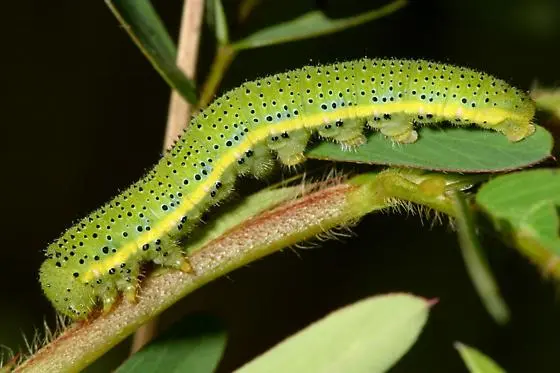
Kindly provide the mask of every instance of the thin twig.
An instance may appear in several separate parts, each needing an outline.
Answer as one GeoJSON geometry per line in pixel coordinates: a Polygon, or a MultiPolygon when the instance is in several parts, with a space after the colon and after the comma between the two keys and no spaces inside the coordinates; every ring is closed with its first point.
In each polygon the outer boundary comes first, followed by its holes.
{"type": "Polygon", "coordinates": [[[223,45],[218,47],[217,52],[211,67],[209,75],[203,85],[201,91],[199,101],[197,104],[197,108],[203,108],[211,102],[219,87],[224,76],[238,52],[233,49],[230,45],[223,45]]]}
{"type": "MultiPolygon", "coordinates": [[[[187,77],[194,80],[195,78],[202,21],[204,12],[204,0],[185,0],[184,5],[179,38],[177,58],[177,65],[185,73],[187,77]]],[[[164,141],[164,150],[169,149],[182,131],[187,125],[191,115],[191,105],[174,89],[171,93],[166,130],[164,141]]],[[[157,331],[158,318],[154,318],[138,329],[134,335],[131,350],[131,354],[135,353],[151,340],[153,339],[157,331]]]]}
{"type": "MultiPolygon", "coordinates": [[[[194,80],[195,78],[201,29],[204,11],[204,0],[189,0],[184,2],[183,12],[178,47],[177,62],[177,66],[183,70],[187,77],[194,80]]],[[[177,91],[173,91],[171,94],[164,144],[164,149],[169,149],[182,131],[187,125],[191,115],[191,105],[183,99],[177,91]]]]}

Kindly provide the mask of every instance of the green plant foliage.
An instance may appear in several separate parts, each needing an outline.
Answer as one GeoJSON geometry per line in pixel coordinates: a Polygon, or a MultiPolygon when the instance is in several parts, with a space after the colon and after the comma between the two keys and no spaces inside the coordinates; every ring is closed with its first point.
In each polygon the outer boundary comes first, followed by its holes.
{"type": "Polygon", "coordinates": [[[554,89],[538,88],[531,91],[531,96],[535,101],[539,109],[545,111],[550,112],[558,118],[560,118],[560,88],[554,89]]]}
{"type": "Polygon", "coordinates": [[[272,373],[297,372],[316,373],[320,372],[375,373],[385,372],[399,360],[415,342],[426,322],[432,302],[415,296],[404,294],[390,294],[392,295],[376,296],[363,300],[339,310],[295,334],[275,347],[239,369],[237,373],[257,373],[265,372],[272,373]]]}
{"type": "Polygon", "coordinates": [[[385,16],[394,12],[405,6],[407,2],[406,0],[396,0],[381,8],[372,10],[355,16],[339,19],[334,19],[328,18],[322,11],[313,11],[296,18],[290,21],[282,23],[260,30],[245,38],[234,43],[232,47],[236,50],[250,49],[299,40],[335,33],[385,16]]]}
{"type": "Polygon", "coordinates": [[[468,369],[470,373],[506,373],[506,371],[504,370],[491,359],[477,350],[461,343],[457,342],[455,346],[468,369]]]}
{"type": "Polygon", "coordinates": [[[454,197],[456,216],[456,226],[462,255],[468,272],[472,282],[488,312],[498,324],[504,324],[508,322],[510,317],[508,308],[500,293],[499,288],[489,266],[484,252],[477,235],[475,223],[470,208],[462,194],[455,192],[454,197]]]}
{"type": "MultiPolygon", "coordinates": [[[[476,197],[476,202],[493,218],[497,227],[507,235],[526,254],[543,266],[552,264],[547,260],[560,255],[560,223],[558,213],[560,205],[560,171],[556,169],[538,169],[520,172],[497,177],[481,187],[476,197]]],[[[547,269],[555,271],[552,267],[547,269]]]]}
{"type": "Polygon", "coordinates": [[[182,71],[176,66],[176,48],[164,25],[149,0],[105,0],[107,5],[119,21],[135,43],[163,78],[172,88],[177,90],[188,102],[193,103],[197,102],[196,95],[196,89],[194,83],[184,75],[182,71]]]}
{"type": "Polygon", "coordinates": [[[354,152],[343,151],[336,143],[322,142],[306,153],[308,157],[318,159],[357,163],[378,164],[393,166],[419,168],[429,170],[437,170],[455,172],[485,172],[510,170],[531,165],[550,157],[553,144],[552,136],[542,127],[538,127],[535,134],[517,143],[511,143],[502,135],[495,132],[464,128],[433,128],[425,127],[419,130],[420,137],[418,141],[412,144],[402,145],[392,143],[383,136],[377,133],[370,134],[367,143],[361,146],[354,152]]]}
{"type": "Polygon", "coordinates": [[[116,373],[180,373],[184,372],[193,373],[210,373],[214,371],[218,364],[225,348],[227,335],[222,325],[213,317],[201,315],[195,315],[187,318],[176,324],[172,325],[168,331],[150,343],[135,354],[117,369],[116,373]]]}
{"type": "Polygon", "coordinates": [[[206,3],[206,10],[207,14],[206,18],[208,23],[214,30],[217,40],[220,45],[226,45],[229,41],[229,34],[227,21],[225,11],[221,0],[207,0],[206,3]]]}

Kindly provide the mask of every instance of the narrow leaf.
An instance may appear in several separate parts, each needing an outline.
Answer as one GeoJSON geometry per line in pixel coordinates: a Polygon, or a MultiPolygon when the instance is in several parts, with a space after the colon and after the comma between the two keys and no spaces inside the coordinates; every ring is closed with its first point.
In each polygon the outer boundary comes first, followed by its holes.
{"type": "Polygon", "coordinates": [[[316,373],[320,372],[375,373],[385,372],[399,360],[415,342],[427,320],[429,309],[432,303],[422,298],[404,294],[392,294],[390,295],[371,297],[334,312],[326,317],[285,340],[275,347],[239,369],[238,373],[258,373],[262,372],[273,373],[297,372],[316,373]]]}
{"type": "Polygon", "coordinates": [[[485,255],[482,249],[476,233],[476,229],[470,209],[461,193],[456,192],[454,195],[454,204],[456,212],[456,225],[462,254],[465,265],[472,282],[486,309],[495,321],[500,324],[504,324],[508,322],[510,313],[507,305],[500,294],[499,288],[489,266],[485,255]]]}
{"type": "Polygon", "coordinates": [[[214,9],[215,29],[216,37],[219,43],[223,45],[228,44],[229,42],[228,27],[226,15],[221,0],[209,0],[215,2],[214,9]]]}
{"type": "Polygon", "coordinates": [[[461,343],[457,342],[455,346],[468,369],[470,373],[506,373],[506,371],[504,370],[492,360],[488,357],[477,350],[461,343]]]}
{"type": "Polygon", "coordinates": [[[214,318],[202,315],[189,317],[174,325],[164,334],[140,350],[118,368],[116,373],[179,373],[183,372],[196,373],[210,373],[214,371],[218,364],[226,345],[226,333],[222,325],[214,318]]]}
{"type": "Polygon", "coordinates": [[[172,40],[165,28],[159,17],[149,0],[105,0],[107,5],[124,28],[136,44],[158,72],[171,87],[176,90],[190,103],[196,103],[196,89],[194,83],[184,75],[182,71],[176,66],[176,49],[172,40]]]}
{"type": "Polygon", "coordinates": [[[337,32],[366,23],[390,14],[405,6],[407,2],[406,0],[396,0],[378,9],[372,10],[352,17],[337,19],[328,18],[322,11],[313,11],[296,18],[290,21],[278,24],[261,30],[231,45],[234,49],[239,50],[255,48],[321,36],[337,32]]]}
{"type": "Polygon", "coordinates": [[[371,133],[368,137],[368,142],[352,152],[344,151],[337,144],[330,142],[322,142],[308,152],[307,156],[311,158],[346,162],[389,165],[424,169],[429,170],[457,172],[490,172],[510,170],[532,165],[550,157],[553,145],[552,137],[543,127],[538,127],[536,132],[531,136],[519,142],[513,143],[509,142],[505,136],[495,132],[472,128],[436,128],[424,127],[419,130],[419,138],[414,144],[395,144],[377,132],[371,133]]]}

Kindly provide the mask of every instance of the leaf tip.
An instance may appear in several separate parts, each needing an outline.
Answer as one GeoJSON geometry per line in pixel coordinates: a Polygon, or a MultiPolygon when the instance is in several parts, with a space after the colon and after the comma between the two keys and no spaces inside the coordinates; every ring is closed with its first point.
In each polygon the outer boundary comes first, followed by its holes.
{"type": "Polygon", "coordinates": [[[440,299],[436,297],[437,298],[426,299],[427,304],[430,308],[434,306],[440,302],[440,299]]]}

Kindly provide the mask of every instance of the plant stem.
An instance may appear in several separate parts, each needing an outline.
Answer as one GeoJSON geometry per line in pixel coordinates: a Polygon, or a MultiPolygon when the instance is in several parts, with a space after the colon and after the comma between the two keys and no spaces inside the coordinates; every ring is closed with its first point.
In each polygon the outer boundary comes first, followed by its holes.
{"type": "Polygon", "coordinates": [[[409,195],[414,192],[432,208],[444,207],[442,211],[447,211],[453,203],[446,190],[438,196],[425,189],[422,184],[434,178],[447,180],[445,175],[426,175],[421,182],[415,183],[418,173],[389,170],[379,174],[363,174],[345,182],[329,186],[295,200],[281,205],[246,221],[194,252],[189,259],[195,274],[189,274],[174,270],[168,270],[157,276],[148,276],[142,284],[141,296],[136,304],[122,301],[115,306],[113,310],[94,319],[71,326],[49,344],[38,351],[14,370],[18,372],[76,372],[81,370],[136,330],[140,326],[157,315],[186,295],[205,284],[248,263],[286,247],[311,238],[332,228],[350,224],[369,212],[381,210],[396,203],[389,184],[389,180],[406,184],[409,195]]]}
{"type": "Polygon", "coordinates": [[[225,73],[238,53],[229,45],[222,45],[217,48],[217,52],[211,67],[209,75],[202,87],[199,100],[197,105],[197,109],[206,107],[212,100],[217,91],[225,73]]]}
{"type": "MultiPolygon", "coordinates": [[[[204,0],[185,0],[183,10],[177,56],[177,66],[182,69],[188,78],[195,80],[196,70],[201,29],[204,13],[204,0]]],[[[171,148],[181,131],[189,124],[189,120],[193,112],[192,107],[177,91],[173,90],[171,94],[168,113],[168,118],[164,140],[164,150],[171,148]]],[[[201,98],[196,109],[206,107],[215,94],[228,68],[236,54],[228,45],[219,45],[217,49],[217,53],[212,66],[210,75],[205,81],[202,91],[201,98]]],[[[154,337],[157,331],[157,319],[156,317],[138,329],[133,338],[131,349],[131,354],[137,351],[154,337]]],[[[248,3],[248,7],[244,11],[244,21],[256,4],[256,1],[247,1],[242,4],[248,3]]]]}
{"type": "MultiPolygon", "coordinates": [[[[195,79],[199,45],[204,9],[204,0],[185,0],[184,3],[179,38],[177,57],[177,65],[185,74],[189,78],[193,80],[195,79]]],[[[168,117],[164,140],[164,151],[172,147],[174,142],[178,137],[183,129],[188,125],[191,114],[191,104],[186,101],[175,89],[171,93],[168,113],[168,117]]],[[[135,353],[151,340],[152,340],[157,331],[157,317],[153,319],[138,329],[133,338],[131,349],[131,354],[135,353]]]]}
{"type": "MultiPolygon", "coordinates": [[[[199,45],[204,9],[204,0],[185,0],[183,8],[177,55],[177,66],[182,69],[186,76],[193,80],[195,79],[199,45]]],[[[191,114],[191,105],[174,89],[171,93],[166,130],[164,141],[164,149],[169,149],[182,131],[188,124],[191,114]]]]}

